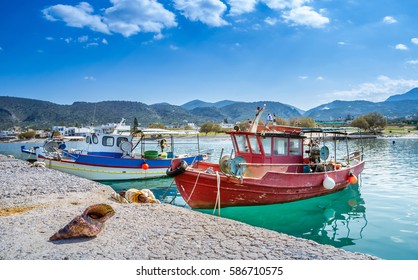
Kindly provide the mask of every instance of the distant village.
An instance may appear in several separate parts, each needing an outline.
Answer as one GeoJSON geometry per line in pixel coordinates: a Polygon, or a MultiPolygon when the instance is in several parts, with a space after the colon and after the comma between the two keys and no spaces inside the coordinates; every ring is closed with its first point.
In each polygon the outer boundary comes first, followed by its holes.
{"type": "MultiPolygon", "coordinates": [[[[49,138],[53,136],[61,136],[67,138],[68,141],[74,140],[74,141],[78,140],[83,139],[92,131],[93,127],[76,127],[56,126],[52,126],[51,130],[36,130],[30,129],[23,131],[18,128],[14,130],[0,130],[0,141],[8,142],[17,141],[24,139],[42,139],[49,138]]],[[[194,123],[187,123],[182,127],[166,126],[167,129],[183,129],[186,127],[192,130],[199,131],[201,128],[194,123]]],[[[218,125],[225,130],[231,129],[235,126],[232,124],[222,122],[218,125]]]]}

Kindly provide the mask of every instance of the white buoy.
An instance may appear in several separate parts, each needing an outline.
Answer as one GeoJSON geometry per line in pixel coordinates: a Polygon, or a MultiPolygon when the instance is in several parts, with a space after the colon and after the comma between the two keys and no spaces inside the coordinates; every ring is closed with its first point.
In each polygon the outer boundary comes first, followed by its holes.
{"type": "Polygon", "coordinates": [[[331,178],[327,176],[329,175],[325,175],[325,180],[324,178],[323,184],[324,188],[330,190],[334,188],[335,186],[335,181],[331,178]]]}

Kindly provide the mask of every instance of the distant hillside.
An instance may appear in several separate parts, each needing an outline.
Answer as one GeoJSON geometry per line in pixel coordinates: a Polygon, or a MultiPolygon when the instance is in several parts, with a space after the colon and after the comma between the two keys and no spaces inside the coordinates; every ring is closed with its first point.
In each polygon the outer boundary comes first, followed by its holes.
{"type": "Polygon", "coordinates": [[[389,102],[395,101],[412,100],[418,100],[418,88],[415,88],[403,94],[394,95],[389,97],[386,101],[389,102]]]}
{"type": "Polygon", "coordinates": [[[301,114],[295,109],[290,106],[278,102],[262,101],[256,102],[239,102],[226,106],[222,107],[222,110],[227,117],[229,122],[235,122],[249,119],[253,119],[256,113],[256,109],[266,104],[266,114],[263,118],[267,118],[267,113],[286,119],[294,117],[301,117],[301,114]]]}
{"type": "Polygon", "coordinates": [[[334,101],[330,103],[319,106],[305,112],[304,116],[312,118],[316,120],[331,120],[344,119],[349,116],[354,117],[358,117],[358,116],[373,112],[378,112],[389,118],[402,118],[408,116],[418,116],[418,100],[402,100],[404,101],[382,102],[377,103],[366,101],[334,101]]]}
{"type": "Polygon", "coordinates": [[[196,99],[196,100],[191,101],[186,103],[180,106],[188,110],[191,110],[197,108],[212,107],[219,108],[236,103],[236,101],[227,100],[219,101],[214,103],[206,102],[199,100],[196,99]]]}
{"type": "Polygon", "coordinates": [[[297,117],[308,117],[318,120],[334,120],[360,116],[372,112],[378,112],[389,118],[418,117],[418,87],[404,94],[391,96],[385,102],[353,101],[334,101],[309,110],[305,112],[293,106],[277,102],[268,101],[248,102],[239,102],[228,100],[211,103],[195,100],[189,102],[181,106],[172,105],[167,103],[161,103],[149,105],[140,102],[120,101],[104,101],[95,103],[83,102],[75,102],[70,105],[61,105],[46,101],[24,98],[0,96],[0,130],[10,129],[15,126],[47,129],[54,125],[83,126],[119,122],[123,117],[132,126],[135,116],[142,127],[152,123],[162,123],[166,125],[180,126],[189,123],[195,123],[199,125],[206,121],[215,122],[227,121],[229,124],[253,118],[256,112],[256,108],[266,103],[266,115],[261,118],[266,119],[268,113],[286,119],[297,117]]]}
{"type": "Polygon", "coordinates": [[[161,122],[162,118],[153,107],[139,102],[117,101],[105,101],[96,103],[80,102],[76,102],[71,105],[60,105],[49,102],[37,100],[21,98],[0,96],[0,129],[8,129],[15,126],[38,128],[50,128],[54,125],[79,126],[93,125],[118,122],[124,117],[128,124],[133,124],[134,117],[137,117],[140,123],[146,125],[150,123],[161,122]]]}

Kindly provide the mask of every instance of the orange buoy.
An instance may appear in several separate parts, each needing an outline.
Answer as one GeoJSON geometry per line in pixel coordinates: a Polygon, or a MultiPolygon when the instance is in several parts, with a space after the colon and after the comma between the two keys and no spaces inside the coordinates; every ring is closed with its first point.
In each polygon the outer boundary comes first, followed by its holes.
{"type": "Polygon", "coordinates": [[[348,178],[349,183],[352,184],[356,184],[358,180],[356,176],[353,174],[351,172],[348,178]]]}
{"type": "Polygon", "coordinates": [[[141,167],[142,167],[142,169],[146,170],[150,167],[149,166],[147,163],[143,163],[141,167]]]}

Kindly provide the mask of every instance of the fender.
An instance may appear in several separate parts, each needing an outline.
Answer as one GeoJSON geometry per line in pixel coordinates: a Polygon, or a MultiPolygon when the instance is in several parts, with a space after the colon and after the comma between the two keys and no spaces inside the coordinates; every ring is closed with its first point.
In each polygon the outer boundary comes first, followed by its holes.
{"type": "Polygon", "coordinates": [[[188,166],[186,161],[182,160],[178,163],[177,164],[172,162],[171,166],[166,170],[166,175],[170,177],[174,177],[183,173],[186,171],[187,167],[188,166]]]}

